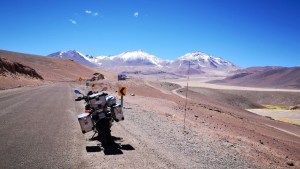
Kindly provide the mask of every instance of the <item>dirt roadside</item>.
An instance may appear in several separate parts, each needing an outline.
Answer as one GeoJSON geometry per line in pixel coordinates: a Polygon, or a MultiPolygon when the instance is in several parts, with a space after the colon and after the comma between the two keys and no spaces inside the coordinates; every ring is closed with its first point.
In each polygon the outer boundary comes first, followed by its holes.
{"type": "MultiPolygon", "coordinates": [[[[161,100],[139,96],[133,98],[127,99],[124,111],[126,120],[114,124],[112,128],[112,134],[114,137],[115,145],[107,147],[102,147],[97,140],[93,141],[87,141],[83,156],[86,160],[86,163],[80,167],[89,168],[145,168],[261,168],[251,160],[247,160],[240,155],[248,150],[244,147],[222,140],[217,139],[210,131],[205,128],[196,131],[193,126],[187,122],[185,131],[181,119],[167,109],[177,105],[173,103],[165,100],[161,100]],[[139,104],[148,102],[158,105],[150,109],[148,104],[139,104]],[[157,108],[166,104],[169,106],[162,110],[156,111],[157,108]],[[89,159],[98,159],[96,160],[87,160],[89,159]]],[[[91,137],[92,133],[90,133],[84,137],[87,139],[91,137]]]]}
{"type": "MultiPolygon", "coordinates": [[[[263,168],[276,168],[299,167],[300,157],[299,150],[300,142],[299,138],[276,129],[274,126],[280,126],[280,128],[289,127],[299,131],[299,128],[267,119],[229,105],[225,105],[198,94],[199,93],[191,92],[189,96],[187,119],[187,125],[191,126],[191,129],[196,131],[203,132],[202,130],[208,131],[206,134],[211,136],[222,142],[228,143],[241,148],[242,147],[241,151],[236,154],[238,156],[249,161],[255,161],[255,165],[260,166],[263,168]]],[[[172,118],[177,125],[182,126],[184,110],[184,99],[171,93],[177,87],[172,84],[162,82],[150,82],[151,86],[146,83],[139,80],[132,82],[126,82],[129,94],[134,93],[136,96],[126,96],[128,102],[134,105],[138,105],[144,110],[150,111],[153,114],[158,114],[164,117],[172,118]]],[[[227,151],[229,150],[220,148],[217,151],[227,151]]]]}

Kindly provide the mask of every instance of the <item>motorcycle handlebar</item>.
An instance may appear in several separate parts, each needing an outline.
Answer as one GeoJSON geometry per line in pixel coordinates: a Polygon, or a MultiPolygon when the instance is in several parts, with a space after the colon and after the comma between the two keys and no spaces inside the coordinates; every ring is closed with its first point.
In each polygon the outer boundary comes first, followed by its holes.
{"type": "Polygon", "coordinates": [[[76,101],[80,101],[84,98],[81,97],[79,97],[74,100],[76,101]]]}

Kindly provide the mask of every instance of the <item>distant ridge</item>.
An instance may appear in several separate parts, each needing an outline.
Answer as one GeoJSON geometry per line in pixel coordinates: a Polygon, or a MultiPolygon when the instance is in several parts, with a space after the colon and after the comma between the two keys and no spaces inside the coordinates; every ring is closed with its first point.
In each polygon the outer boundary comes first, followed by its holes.
{"type": "Polygon", "coordinates": [[[75,50],[71,50],[67,51],[62,51],[53,53],[48,55],[48,56],[58,58],[64,58],[73,60],[79,63],[84,65],[93,67],[97,65],[96,64],[91,62],[92,57],[88,56],[88,55],[86,56],[79,52],[75,50]]]}
{"type": "Polygon", "coordinates": [[[223,84],[234,85],[243,86],[256,87],[260,87],[281,88],[287,88],[300,89],[300,67],[294,67],[290,68],[286,67],[273,67],[270,66],[266,67],[252,67],[236,71],[233,75],[226,78],[222,80],[212,81],[210,82],[213,83],[223,84]]]}

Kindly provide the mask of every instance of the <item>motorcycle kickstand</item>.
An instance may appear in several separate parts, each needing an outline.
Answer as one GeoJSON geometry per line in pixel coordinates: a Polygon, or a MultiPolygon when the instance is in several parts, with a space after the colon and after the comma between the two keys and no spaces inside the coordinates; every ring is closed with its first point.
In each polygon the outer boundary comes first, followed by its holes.
{"type": "Polygon", "coordinates": [[[89,139],[90,141],[94,139],[94,137],[97,132],[94,132],[93,136],[89,139]]]}

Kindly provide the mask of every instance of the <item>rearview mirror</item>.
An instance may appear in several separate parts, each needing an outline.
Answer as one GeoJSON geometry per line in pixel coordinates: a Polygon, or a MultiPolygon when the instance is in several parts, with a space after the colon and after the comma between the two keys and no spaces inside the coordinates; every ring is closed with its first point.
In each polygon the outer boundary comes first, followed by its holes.
{"type": "Polygon", "coordinates": [[[76,94],[80,94],[82,93],[78,90],[74,90],[74,93],[76,94]]]}

